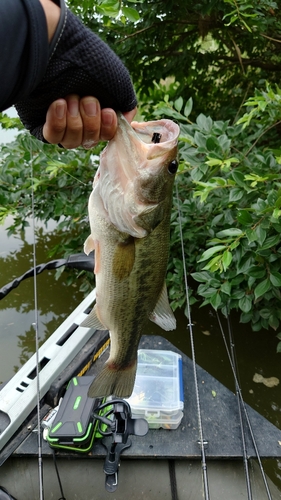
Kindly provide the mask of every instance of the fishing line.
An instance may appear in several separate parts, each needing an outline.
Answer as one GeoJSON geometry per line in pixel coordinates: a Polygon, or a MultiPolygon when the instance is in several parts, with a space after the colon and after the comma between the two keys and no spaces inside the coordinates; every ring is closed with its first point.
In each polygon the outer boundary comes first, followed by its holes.
{"type": "Polygon", "coordinates": [[[43,473],[42,448],[41,423],[40,400],[40,379],[39,374],[40,370],[39,351],[39,342],[38,319],[38,296],[37,292],[36,255],[36,247],[35,224],[35,215],[34,192],[33,163],[32,142],[30,148],[30,158],[31,180],[31,193],[32,215],[32,225],[33,247],[33,267],[34,271],[33,275],[34,297],[34,305],[35,321],[33,324],[35,331],[36,360],[36,371],[37,405],[37,423],[38,433],[37,432],[38,439],[38,466],[39,486],[39,490],[40,500],[44,500],[43,473]]]}
{"type": "Polygon", "coordinates": [[[178,207],[179,219],[179,229],[180,233],[184,275],[186,296],[187,303],[188,325],[190,336],[191,349],[192,353],[193,369],[195,387],[197,410],[198,423],[199,435],[199,443],[201,451],[201,463],[203,478],[204,494],[205,500],[210,500],[209,490],[207,468],[206,458],[205,453],[205,446],[206,442],[203,436],[203,430],[201,412],[200,400],[196,367],[195,351],[193,333],[193,326],[191,318],[191,312],[189,298],[189,288],[187,280],[187,273],[185,259],[185,254],[183,236],[180,205],[179,201],[178,186],[176,181],[176,194],[178,207]]]}
{"type": "Polygon", "coordinates": [[[252,494],[250,478],[249,471],[249,466],[247,449],[246,444],[244,423],[243,418],[241,405],[241,401],[239,396],[238,387],[241,387],[238,383],[238,368],[236,355],[234,341],[230,324],[229,317],[227,317],[230,348],[230,351],[233,368],[235,375],[235,386],[237,402],[238,409],[242,443],[243,457],[243,461],[245,474],[248,499],[252,500],[252,494]]]}
{"type": "MultiPolygon", "coordinates": [[[[261,460],[256,441],[248,413],[242,394],[241,389],[239,384],[235,367],[229,350],[224,332],[220,318],[217,311],[216,312],[219,325],[222,335],[226,350],[229,360],[232,371],[234,377],[237,394],[237,399],[241,405],[246,419],[249,430],[256,456],[264,484],[268,499],[273,500],[269,489],[268,483],[261,460]]],[[[234,344],[230,327],[230,322],[228,317],[227,317],[230,334],[230,343],[233,347],[234,352],[234,344]]]]}

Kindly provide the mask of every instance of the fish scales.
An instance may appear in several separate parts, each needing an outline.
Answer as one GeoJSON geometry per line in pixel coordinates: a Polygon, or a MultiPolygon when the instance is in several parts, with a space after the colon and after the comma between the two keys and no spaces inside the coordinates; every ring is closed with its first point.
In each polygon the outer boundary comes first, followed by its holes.
{"type": "Polygon", "coordinates": [[[174,178],[177,167],[177,143],[179,127],[169,119],[143,123],[133,122],[131,127],[122,115],[118,115],[118,127],[116,135],[108,144],[101,156],[100,166],[95,178],[89,202],[89,214],[91,233],[85,243],[85,253],[95,249],[96,305],[82,325],[109,330],[111,339],[110,357],[90,388],[88,393],[92,397],[102,397],[112,395],[120,397],[129,397],[133,389],[136,370],[138,345],[141,335],[146,333],[149,320],[153,321],[166,330],[175,329],[175,319],[169,305],[165,282],[169,248],[170,219],[174,178]],[[150,144],[154,130],[161,130],[162,144],[150,144]]]}

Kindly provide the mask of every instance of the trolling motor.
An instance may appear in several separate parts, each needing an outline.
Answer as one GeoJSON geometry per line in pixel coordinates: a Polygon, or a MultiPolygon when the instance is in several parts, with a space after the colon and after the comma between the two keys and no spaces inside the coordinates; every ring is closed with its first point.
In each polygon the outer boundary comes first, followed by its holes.
{"type": "Polygon", "coordinates": [[[42,264],[37,265],[35,268],[31,268],[22,275],[0,289],[0,300],[10,293],[13,289],[17,288],[22,281],[28,278],[42,273],[43,271],[57,269],[63,266],[71,268],[93,272],[95,262],[94,257],[94,252],[90,252],[88,256],[83,253],[77,254],[72,255],[64,259],[58,259],[42,264]]]}
{"type": "Polygon", "coordinates": [[[148,422],[142,418],[133,419],[132,417],[130,405],[124,400],[111,400],[99,406],[100,411],[110,405],[110,409],[105,415],[101,416],[95,413],[95,417],[100,421],[98,432],[104,436],[110,436],[110,439],[104,438],[102,441],[103,446],[107,449],[107,454],[104,465],[105,481],[105,487],[108,492],[113,492],[117,489],[118,483],[118,474],[120,463],[120,456],[123,451],[131,446],[131,440],[129,439],[129,435],[143,436],[147,434],[148,430],[148,422]],[[105,424],[111,429],[108,431],[104,431],[101,427],[101,423],[105,424]],[[111,415],[112,419],[107,418],[111,415]]]}

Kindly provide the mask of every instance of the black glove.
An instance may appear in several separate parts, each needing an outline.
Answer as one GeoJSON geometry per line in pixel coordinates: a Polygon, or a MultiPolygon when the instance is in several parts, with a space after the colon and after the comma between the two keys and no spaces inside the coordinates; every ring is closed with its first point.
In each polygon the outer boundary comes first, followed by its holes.
{"type": "Polygon", "coordinates": [[[88,95],[96,97],[100,101],[101,108],[108,107],[124,112],[134,109],[137,103],[135,94],[129,74],[121,61],[111,49],[97,36],[83,25],[70,11],[66,9],[62,0],[61,5],[61,17],[51,45],[51,53],[46,72],[42,81],[27,98],[15,104],[22,123],[34,136],[45,142],[42,131],[46,118],[47,111],[51,103],[59,98],[63,98],[70,94],[77,94],[81,97],[88,95]]]}

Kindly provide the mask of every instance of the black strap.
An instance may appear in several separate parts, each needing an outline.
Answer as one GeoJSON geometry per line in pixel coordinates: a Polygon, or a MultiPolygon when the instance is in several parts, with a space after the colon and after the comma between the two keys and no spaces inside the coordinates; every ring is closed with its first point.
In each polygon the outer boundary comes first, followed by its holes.
{"type": "Polygon", "coordinates": [[[177,485],[176,479],[175,462],[174,460],[170,460],[168,461],[169,469],[170,482],[171,488],[172,500],[178,500],[177,485]]]}

